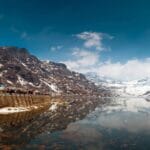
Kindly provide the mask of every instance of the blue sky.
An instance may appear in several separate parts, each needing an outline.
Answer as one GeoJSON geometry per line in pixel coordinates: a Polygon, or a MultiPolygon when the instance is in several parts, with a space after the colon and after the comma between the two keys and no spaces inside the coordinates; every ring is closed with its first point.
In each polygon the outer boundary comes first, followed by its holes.
{"type": "MultiPolygon", "coordinates": [[[[149,10],[150,0],[78,0],[0,0],[0,46],[15,46],[28,48],[31,53],[44,60],[48,59],[59,62],[72,63],[71,65],[75,63],[75,61],[79,61],[79,65],[81,65],[81,59],[88,58],[87,53],[92,56],[92,54],[96,56],[95,62],[92,66],[86,62],[86,68],[98,66],[102,64],[108,64],[108,62],[115,65],[119,63],[124,65],[133,60],[138,60],[140,63],[147,62],[150,55],[150,8],[149,10]],[[87,46],[90,42],[94,42],[96,45],[87,46]],[[99,39],[94,39],[97,35],[99,39]]],[[[82,72],[82,68],[76,68],[76,70],[82,72]]]]}

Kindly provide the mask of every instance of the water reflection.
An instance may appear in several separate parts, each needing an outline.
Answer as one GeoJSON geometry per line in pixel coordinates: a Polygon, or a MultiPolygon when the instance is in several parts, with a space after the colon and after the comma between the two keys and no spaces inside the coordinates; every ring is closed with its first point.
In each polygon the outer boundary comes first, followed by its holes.
{"type": "MultiPolygon", "coordinates": [[[[35,144],[30,144],[35,140],[35,142],[37,137],[41,137],[44,134],[43,138],[39,140],[40,142],[36,144],[39,145],[48,134],[51,133],[52,137],[59,131],[66,129],[69,123],[70,123],[85,117],[90,111],[94,110],[96,106],[98,103],[102,103],[103,100],[93,99],[89,101],[86,99],[80,100],[82,99],[80,98],[81,99],[77,99],[77,103],[72,100],[68,100],[67,105],[63,105],[57,106],[57,109],[52,109],[52,105],[49,109],[49,107],[39,110],[35,110],[30,112],[23,112],[14,114],[2,115],[0,117],[1,118],[0,123],[0,148],[3,148],[4,146],[8,146],[15,149],[24,149],[31,146],[32,145],[32,149],[34,145],[35,144]],[[83,100],[86,102],[84,103],[83,104],[83,100]]],[[[49,144],[56,143],[54,142],[48,141],[49,144]]]]}
{"type": "Polygon", "coordinates": [[[86,120],[83,120],[87,123],[90,123],[90,125],[92,121],[94,124],[98,124],[105,127],[112,128],[116,128],[118,129],[123,128],[129,130],[127,131],[132,131],[136,130],[139,131],[146,130],[150,130],[150,102],[146,101],[146,100],[141,98],[137,98],[133,99],[134,98],[128,99],[124,98],[120,98],[118,99],[112,99],[111,103],[110,104],[105,106],[106,107],[97,107],[95,111],[88,116],[86,120]]]}
{"type": "Polygon", "coordinates": [[[35,149],[39,148],[44,149],[60,149],[67,150],[74,149],[72,150],[81,149],[90,150],[111,149],[115,150],[124,149],[139,149],[150,150],[149,138],[150,140],[150,102],[144,99],[140,98],[112,98],[108,100],[104,99],[98,103],[88,103],[91,105],[85,105],[85,103],[72,103],[72,101],[67,105],[61,105],[61,107],[58,107],[56,111],[52,111],[48,108],[41,110],[37,112],[31,112],[18,114],[10,116],[1,116],[0,125],[0,148],[6,146],[12,147],[15,149],[35,149]],[[95,110],[96,104],[97,106],[95,110]]]}
{"type": "MultiPolygon", "coordinates": [[[[108,104],[102,107],[97,107],[95,111],[91,113],[84,119],[75,123],[69,125],[68,128],[62,133],[65,135],[65,139],[68,135],[67,139],[71,139],[72,141],[72,138],[77,139],[74,136],[70,137],[71,133],[73,134],[72,130],[77,127],[80,126],[83,133],[85,130],[85,135],[81,133],[79,137],[77,135],[78,141],[85,143],[83,142],[85,138],[86,137],[90,137],[87,135],[91,134],[92,136],[88,139],[86,139],[88,142],[88,146],[92,147],[93,145],[93,149],[118,149],[140,149],[138,150],[144,149],[149,150],[150,148],[149,140],[150,138],[150,102],[146,101],[145,99],[139,98],[112,98],[111,102],[108,104]],[[95,137],[99,132],[100,136],[99,139],[95,139],[95,137]],[[90,133],[91,129],[93,129],[98,132],[94,132],[90,133]],[[93,140],[93,142],[89,142],[93,140]],[[94,145],[98,145],[98,147],[96,146],[94,145]],[[95,136],[93,136],[94,133],[95,136]]],[[[87,148],[85,144],[84,146],[82,147],[87,148]]],[[[78,132],[80,133],[80,129],[78,132]]]]}

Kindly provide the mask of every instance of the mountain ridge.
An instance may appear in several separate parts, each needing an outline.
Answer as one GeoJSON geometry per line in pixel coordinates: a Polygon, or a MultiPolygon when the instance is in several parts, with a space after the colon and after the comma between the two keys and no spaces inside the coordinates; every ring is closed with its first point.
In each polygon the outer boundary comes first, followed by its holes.
{"type": "Polygon", "coordinates": [[[95,84],[88,80],[86,78],[84,75],[73,71],[70,71],[65,64],[52,62],[43,61],[39,60],[36,56],[30,54],[27,49],[23,48],[13,47],[9,46],[11,47],[0,47],[0,82],[3,83],[6,87],[11,88],[11,87],[28,89],[35,90],[36,90],[43,93],[54,93],[59,94],[63,93],[67,94],[96,95],[102,95],[109,94],[102,88],[98,88],[95,84]]]}
{"type": "Polygon", "coordinates": [[[128,81],[112,80],[114,79],[103,77],[101,77],[93,73],[89,73],[87,74],[86,75],[87,79],[91,80],[93,82],[98,86],[102,86],[107,88],[111,90],[114,95],[123,96],[141,96],[146,97],[148,96],[149,98],[150,88],[150,79],[149,77],[141,79],[128,81]]]}

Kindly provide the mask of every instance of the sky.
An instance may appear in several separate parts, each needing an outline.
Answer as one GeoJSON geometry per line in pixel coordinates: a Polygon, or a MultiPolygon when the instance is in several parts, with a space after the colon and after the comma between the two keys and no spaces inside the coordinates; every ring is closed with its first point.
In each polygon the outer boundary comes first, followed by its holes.
{"type": "Polygon", "coordinates": [[[42,60],[48,60],[65,63],[69,69],[83,73],[92,72],[96,73],[98,75],[120,80],[133,80],[150,77],[150,21],[150,0],[72,0],[0,0],[0,46],[14,46],[27,48],[31,54],[35,55],[42,60]]]}

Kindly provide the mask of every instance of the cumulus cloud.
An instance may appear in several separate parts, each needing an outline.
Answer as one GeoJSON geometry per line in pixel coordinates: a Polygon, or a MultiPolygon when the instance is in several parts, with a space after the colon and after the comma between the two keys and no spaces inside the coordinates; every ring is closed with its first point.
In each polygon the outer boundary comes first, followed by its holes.
{"type": "Polygon", "coordinates": [[[67,65],[69,69],[83,73],[93,72],[99,76],[102,77],[106,77],[111,78],[117,80],[136,80],[148,77],[150,77],[150,58],[145,58],[144,60],[134,59],[127,60],[125,63],[121,63],[120,61],[116,62],[109,61],[103,62],[100,60],[100,56],[102,52],[103,49],[104,51],[103,39],[107,37],[108,38],[110,39],[114,37],[109,36],[111,35],[101,33],[93,32],[83,32],[81,33],[76,35],[78,38],[84,40],[84,49],[77,48],[73,49],[72,56],[73,59],[68,60],[63,62],[67,65]],[[94,47],[95,51],[89,49],[91,48],[94,47]]]}
{"type": "Polygon", "coordinates": [[[150,58],[147,58],[143,60],[133,59],[129,60],[125,63],[116,62],[116,63],[109,62],[101,65],[98,67],[97,71],[95,71],[99,76],[103,76],[108,77],[119,80],[135,80],[144,78],[149,77],[150,77],[150,58]]]}
{"type": "MultiPolygon", "coordinates": [[[[128,61],[124,63],[118,62],[114,62],[114,63],[110,61],[106,62],[103,62],[103,63],[98,60],[95,61],[95,63],[92,63],[88,66],[83,66],[82,64],[75,66],[76,62],[72,61],[71,61],[68,63],[67,64],[69,68],[76,71],[80,71],[82,73],[94,72],[96,74],[101,77],[106,77],[111,78],[117,80],[122,80],[126,81],[142,79],[148,77],[150,77],[150,58],[147,58],[143,60],[134,59],[128,60],[128,61]],[[71,64],[74,63],[74,65],[71,64]]],[[[86,61],[90,63],[91,62],[92,62],[88,57],[86,61]]]]}
{"type": "Polygon", "coordinates": [[[75,48],[72,53],[72,55],[74,59],[65,61],[62,63],[65,63],[68,67],[69,69],[74,70],[80,72],[84,72],[89,71],[89,68],[92,67],[99,62],[99,56],[97,52],[91,52],[87,50],[76,48],[75,48]]]}
{"type": "Polygon", "coordinates": [[[107,34],[95,32],[83,32],[81,33],[76,35],[76,37],[85,41],[84,43],[84,47],[86,48],[90,48],[92,47],[97,49],[95,50],[99,50],[101,51],[105,49],[102,42],[103,39],[106,38],[112,39],[113,37],[107,34]]]}

